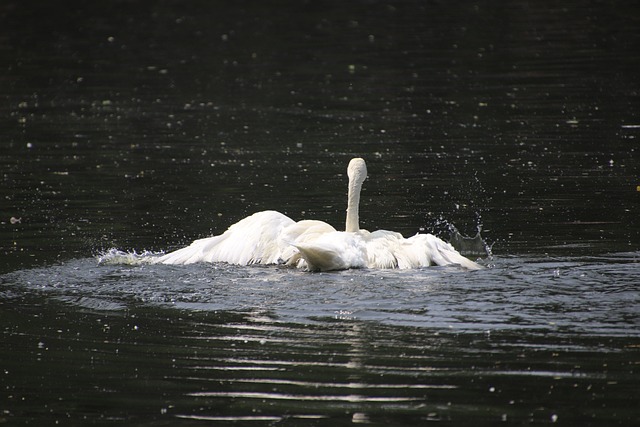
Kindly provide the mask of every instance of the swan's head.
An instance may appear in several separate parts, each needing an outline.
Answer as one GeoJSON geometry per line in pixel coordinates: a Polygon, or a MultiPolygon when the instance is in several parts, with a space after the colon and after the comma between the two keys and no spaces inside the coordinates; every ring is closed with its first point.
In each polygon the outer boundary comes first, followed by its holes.
{"type": "Polygon", "coordinates": [[[360,185],[363,183],[367,176],[367,170],[365,162],[362,158],[353,158],[348,165],[347,174],[350,182],[353,182],[360,185]]]}

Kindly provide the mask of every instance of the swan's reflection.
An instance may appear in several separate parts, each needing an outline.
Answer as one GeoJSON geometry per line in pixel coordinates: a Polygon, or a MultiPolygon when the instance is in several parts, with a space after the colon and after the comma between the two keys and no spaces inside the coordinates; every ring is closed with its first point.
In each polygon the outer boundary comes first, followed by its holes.
{"type": "Polygon", "coordinates": [[[429,384],[424,377],[434,370],[432,366],[419,365],[420,357],[410,356],[412,367],[396,356],[392,359],[384,354],[384,347],[394,345],[393,337],[377,336],[376,329],[364,322],[335,320],[327,324],[293,325],[281,322],[268,310],[251,310],[242,322],[232,322],[217,326],[210,335],[198,337],[211,345],[211,357],[200,357],[191,370],[196,373],[190,379],[197,379],[203,384],[199,390],[187,392],[186,396],[195,400],[194,404],[206,409],[198,414],[181,413],[181,417],[204,417],[209,420],[245,416],[248,406],[256,417],[305,418],[343,417],[347,415],[352,423],[365,423],[376,420],[381,412],[399,412],[420,413],[426,402],[425,391],[455,389],[455,384],[429,384]]]}

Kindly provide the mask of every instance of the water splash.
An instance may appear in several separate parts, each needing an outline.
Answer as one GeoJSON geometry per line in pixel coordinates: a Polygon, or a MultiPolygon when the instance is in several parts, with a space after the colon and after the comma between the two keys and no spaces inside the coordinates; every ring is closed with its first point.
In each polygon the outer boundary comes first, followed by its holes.
{"type": "Polygon", "coordinates": [[[133,265],[150,264],[154,258],[164,254],[164,252],[143,251],[142,253],[138,253],[134,250],[129,252],[123,251],[115,248],[111,248],[98,254],[96,257],[99,265],[133,265]]]}
{"type": "Polygon", "coordinates": [[[449,224],[450,233],[450,237],[449,241],[454,247],[457,250],[462,254],[468,256],[485,256],[492,259],[492,248],[493,244],[488,244],[483,238],[481,234],[482,230],[482,226],[478,226],[478,230],[475,236],[471,237],[461,234],[453,224],[449,224]]]}

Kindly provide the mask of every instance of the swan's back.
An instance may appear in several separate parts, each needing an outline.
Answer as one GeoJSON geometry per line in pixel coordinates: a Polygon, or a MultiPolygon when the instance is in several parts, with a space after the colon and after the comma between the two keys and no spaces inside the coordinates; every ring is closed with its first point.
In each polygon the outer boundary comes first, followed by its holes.
{"type": "Polygon", "coordinates": [[[402,246],[405,239],[400,233],[386,230],[378,230],[370,233],[365,230],[360,230],[359,233],[365,242],[366,250],[366,263],[369,268],[405,268],[402,252],[402,246]]]}

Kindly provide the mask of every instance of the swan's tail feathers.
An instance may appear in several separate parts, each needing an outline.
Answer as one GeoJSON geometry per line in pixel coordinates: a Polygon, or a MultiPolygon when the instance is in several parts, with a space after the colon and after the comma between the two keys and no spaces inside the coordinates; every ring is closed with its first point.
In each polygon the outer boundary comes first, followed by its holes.
{"type": "Polygon", "coordinates": [[[329,232],[312,241],[304,242],[296,242],[293,246],[299,251],[300,255],[306,263],[309,270],[314,271],[318,270],[323,271],[340,270],[366,267],[366,251],[362,245],[360,239],[351,233],[337,232],[329,232]]]}
{"type": "Polygon", "coordinates": [[[345,264],[339,253],[334,250],[314,245],[302,245],[294,245],[306,263],[307,267],[310,271],[326,271],[348,269],[349,265],[345,264]]]}
{"type": "Polygon", "coordinates": [[[281,244],[281,262],[299,268],[306,268],[310,270],[320,270],[324,271],[347,268],[349,267],[331,268],[334,263],[330,260],[336,258],[339,253],[328,253],[333,250],[327,247],[326,243],[322,243],[322,236],[326,234],[333,234],[337,231],[331,226],[325,222],[313,220],[303,220],[290,225],[283,229],[278,238],[281,244]],[[314,264],[309,264],[311,260],[314,264]]]}
{"type": "Polygon", "coordinates": [[[430,250],[431,258],[431,263],[441,266],[452,265],[459,265],[464,268],[471,270],[478,270],[483,268],[481,265],[468,259],[455,250],[452,245],[430,234],[427,236],[427,244],[430,250]]]}

